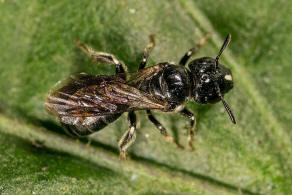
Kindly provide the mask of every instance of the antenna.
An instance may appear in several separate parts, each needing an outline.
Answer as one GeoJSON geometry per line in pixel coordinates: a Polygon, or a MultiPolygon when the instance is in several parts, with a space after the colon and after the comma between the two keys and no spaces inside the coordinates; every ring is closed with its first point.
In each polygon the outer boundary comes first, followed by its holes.
{"type": "Polygon", "coordinates": [[[232,121],[232,123],[236,124],[236,121],[234,116],[229,106],[225,100],[224,99],[222,94],[221,93],[219,86],[217,82],[215,82],[215,86],[218,94],[227,112],[229,116],[231,121],[232,121]]]}
{"type": "Polygon", "coordinates": [[[226,110],[227,111],[231,121],[232,121],[232,123],[236,124],[236,121],[234,116],[229,106],[226,102],[220,94],[220,96],[221,100],[226,110]]]}
{"type": "Polygon", "coordinates": [[[228,45],[231,40],[231,34],[228,34],[219,52],[216,58],[215,59],[215,66],[216,70],[218,66],[218,62],[220,57],[224,50],[228,45]]]}

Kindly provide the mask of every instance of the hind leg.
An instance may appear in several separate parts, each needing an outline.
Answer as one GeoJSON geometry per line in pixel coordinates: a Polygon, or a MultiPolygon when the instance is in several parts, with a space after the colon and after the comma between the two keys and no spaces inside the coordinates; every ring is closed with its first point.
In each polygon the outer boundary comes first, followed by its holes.
{"type": "Polygon", "coordinates": [[[136,115],[132,110],[130,113],[129,111],[128,118],[129,124],[129,128],[123,135],[120,140],[118,144],[120,152],[120,158],[124,160],[127,158],[127,150],[134,141],[135,141],[136,137],[136,115]]]}
{"type": "Polygon", "coordinates": [[[75,40],[76,45],[83,51],[91,58],[96,62],[102,62],[112,64],[114,64],[116,68],[116,74],[125,73],[126,73],[126,68],[123,63],[118,60],[114,55],[108,53],[97,51],[96,51],[90,47],[84,44],[79,40],[75,40]]]}

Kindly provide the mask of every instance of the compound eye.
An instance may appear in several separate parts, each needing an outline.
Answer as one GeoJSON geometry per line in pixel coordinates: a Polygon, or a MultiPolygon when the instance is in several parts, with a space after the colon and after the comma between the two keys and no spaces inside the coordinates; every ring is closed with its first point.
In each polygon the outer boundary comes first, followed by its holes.
{"type": "Polygon", "coordinates": [[[211,82],[210,81],[210,79],[208,74],[203,74],[201,77],[201,81],[205,83],[211,82]]]}

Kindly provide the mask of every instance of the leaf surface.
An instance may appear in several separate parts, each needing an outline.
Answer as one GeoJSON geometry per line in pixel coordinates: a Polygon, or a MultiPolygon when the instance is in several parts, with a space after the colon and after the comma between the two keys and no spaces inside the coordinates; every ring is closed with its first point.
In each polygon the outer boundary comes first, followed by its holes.
{"type": "MultiPolygon", "coordinates": [[[[1,142],[0,153],[1,157],[0,192],[9,193],[85,193],[107,192],[122,193],[150,193],[171,194],[175,193],[220,194],[238,193],[255,194],[284,194],[291,191],[292,181],[292,135],[290,130],[292,115],[290,99],[292,95],[291,84],[291,55],[292,49],[291,2],[270,0],[263,2],[247,0],[243,1],[213,1],[209,0],[187,1],[73,1],[15,1],[0,1],[0,91],[0,137],[1,142]],[[197,43],[208,31],[213,36],[194,58],[205,56],[215,57],[219,50],[227,33],[232,33],[232,42],[223,54],[220,62],[232,69],[236,87],[224,97],[231,107],[238,122],[236,126],[231,123],[221,104],[209,105],[198,105],[191,101],[187,106],[197,116],[197,133],[194,144],[195,152],[181,151],[166,141],[146,118],[145,112],[138,112],[140,123],[137,132],[137,138],[130,150],[132,159],[125,163],[118,160],[117,141],[128,128],[125,115],[99,132],[87,138],[77,141],[64,135],[56,119],[45,111],[44,102],[46,95],[56,82],[73,74],[83,72],[90,74],[114,74],[113,66],[92,63],[74,44],[74,40],[79,38],[84,42],[101,51],[112,53],[127,64],[129,71],[135,71],[138,67],[142,52],[147,43],[149,34],[156,34],[156,46],[150,55],[149,65],[160,62],[171,61],[178,62],[187,50],[197,43]]],[[[184,118],[176,114],[167,114],[158,112],[154,114],[168,130],[182,145],[187,146],[186,130],[189,124],[184,118]]]]}

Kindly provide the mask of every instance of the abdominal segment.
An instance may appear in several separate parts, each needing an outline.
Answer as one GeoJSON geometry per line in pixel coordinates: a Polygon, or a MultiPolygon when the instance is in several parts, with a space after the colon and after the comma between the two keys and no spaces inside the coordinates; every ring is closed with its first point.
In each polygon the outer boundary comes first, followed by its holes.
{"type": "Polygon", "coordinates": [[[101,116],[83,117],[65,116],[61,116],[60,119],[62,125],[65,129],[66,132],[70,135],[75,137],[79,137],[86,136],[102,129],[110,123],[114,122],[114,121],[120,117],[122,113],[118,113],[118,114],[105,115],[101,116]]]}

